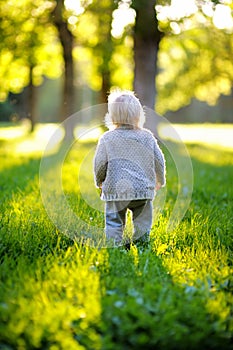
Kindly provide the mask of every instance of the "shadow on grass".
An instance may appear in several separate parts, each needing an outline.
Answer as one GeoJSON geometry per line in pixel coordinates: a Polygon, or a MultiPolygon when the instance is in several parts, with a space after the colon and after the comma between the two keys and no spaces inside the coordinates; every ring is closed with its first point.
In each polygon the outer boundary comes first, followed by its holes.
{"type": "Polygon", "coordinates": [[[156,349],[220,349],[230,349],[230,332],[223,326],[221,330],[221,322],[217,316],[209,313],[206,307],[207,302],[211,295],[204,289],[186,285],[182,286],[174,283],[172,278],[164,266],[162,258],[158,257],[151,249],[140,253],[136,248],[131,248],[131,252],[125,253],[117,250],[109,251],[108,264],[101,272],[102,290],[102,309],[101,332],[103,344],[102,349],[156,349]]]}

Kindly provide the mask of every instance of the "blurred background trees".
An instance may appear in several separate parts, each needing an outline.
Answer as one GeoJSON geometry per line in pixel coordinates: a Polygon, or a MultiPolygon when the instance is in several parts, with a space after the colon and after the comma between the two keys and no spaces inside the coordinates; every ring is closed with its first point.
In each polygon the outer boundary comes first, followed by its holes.
{"type": "Polygon", "coordinates": [[[157,107],[160,113],[164,113],[168,110],[176,110],[189,104],[193,98],[206,102],[210,105],[215,105],[221,95],[232,95],[233,81],[233,38],[232,5],[228,0],[227,5],[222,2],[218,4],[209,2],[195,2],[192,15],[182,16],[171,10],[166,12],[162,7],[158,9],[158,18],[161,18],[160,24],[165,32],[170,32],[162,42],[161,45],[160,65],[161,71],[157,79],[158,90],[160,95],[157,107]]]}
{"type": "MultiPolygon", "coordinates": [[[[61,71],[62,61],[60,44],[57,39],[57,34],[55,29],[50,20],[50,12],[53,5],[49,2],[41,0],[29,1],[31,0],[19,1],[15,0],[9,1],[0,0],[1,11],[0,20],[0,45],[1,53],[0,76],[0,101],[4,101],[10,93],[16,94],[21,92],[23,88],[27,88],[25,92],[26,97],[26,101],[25,105],[20,112],[31,120],[31,129],[33,130],[35,124],[36,96],[35,87],[42,83],[45,76],[49,78],[57,78],[61,71]]],[[[17,101],[14,96],[13,103],[17,101]]]]}
{"type": "Polygon", "coordinates": [[[1,55],[0,78],[0,120],[22,119],[26,117],[31,120],[31,131],[37,121],[61,121],[76,111],[93,104],[106,102],[107,94],[113,86],[129,89],[134,89],[143,104],[173,118],[177,109],[184,123],[189,105],[198,105],[195,101],[199,100],[206,104],[220,106],[227,101],[226,115],[218,112],[218,117],[223,121],[233,121],[232,111],[233,101],[233,21],[232,17],[233,5],[231,0],[212,1],[176,0],[120,0],[116,1],[110,0],[0,0],[0,45],[1,55]]]}

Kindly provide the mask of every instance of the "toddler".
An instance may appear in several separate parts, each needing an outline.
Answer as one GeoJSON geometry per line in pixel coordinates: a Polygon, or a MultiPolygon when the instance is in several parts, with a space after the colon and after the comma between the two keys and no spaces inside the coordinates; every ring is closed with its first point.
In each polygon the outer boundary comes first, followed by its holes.
{"type": "Polygon", "coordinates": [[[123,234],[126,221],[126,215],[127,209],[131,211],[134,230],[133,240],[139,240],[148,241],[152,224],[153,204],[153,199],[157,190],[165,185],[165,162],[163,154],[157,143],[152,133],[148,130],[143,128],[145,118],[142,106],[140,102],[133,92],[117,90],[111,93],[108,98],[108,112],[105,118],[106,125],[110,130],[106,132],[100,137],[96,150],[94,160],[94,176],[96,187],[101,188],[101,198],[105,203],[105,230],[107,242],[111,242],[117,246],[126,243],[123,239],[123,234]]]}

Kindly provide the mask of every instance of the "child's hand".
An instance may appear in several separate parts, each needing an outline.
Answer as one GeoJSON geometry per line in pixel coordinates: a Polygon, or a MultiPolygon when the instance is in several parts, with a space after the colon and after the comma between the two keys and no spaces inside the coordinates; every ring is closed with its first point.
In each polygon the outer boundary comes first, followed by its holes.
{"type": "Polygon", "coordinates": [[[162,188],[161,183],[158,182],[156,185],[156,189],[155,187],[156,191],[160,190],[161,186],[162,188]]]}

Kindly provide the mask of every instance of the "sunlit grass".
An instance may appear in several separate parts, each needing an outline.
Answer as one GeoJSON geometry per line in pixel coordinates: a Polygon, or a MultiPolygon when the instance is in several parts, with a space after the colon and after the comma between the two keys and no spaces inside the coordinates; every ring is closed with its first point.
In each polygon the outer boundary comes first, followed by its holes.
{"type": "Polygon", "coordinates": [[[102,129],[98,126],[92,128],[82,127],[77,127],[74,132],[74,134],[75,138],[79,140],[79,142],[91,142],[98,140],[98,139],[102,133],[102,129]]]}
{"type": "MultiPolygon", "coordinates": [[[[221,147],[233,150],[233,124],[211,124],[205,123],[207,124],[173,124],[174,129],[177,133],[177,135],[183,142],[188,143],[197,143],[205,145],[209,145],[217,148],[221,147]]],[[[161,130],[162,137],[163,136],[166,138],[170,138],[170,129],[166,127],[161,130]]]]}
{"type": "MultiPolygon", "coordinates": [[[[170,135],[171,126],[177,134],[178,142],[182,141],[185,143],[197,143],[205,145],[210,145],[217,148],[222,147],[233,151],[233,124],[207,124],[172,124],[168,127],[161,127],[160,132],[162,137],[167,138],[174,138],[174,135],[170,135]]],[[[7,141],[11,140],[17,142],[17,146],[15,150],[18,154],[26,154],[44,151],[49,141],[59,127],[61,131],[57,133],[57,137],[55,141],[59,144],[64,135],[64,131],[57,123],[39,124],[37,125],[34,132],[28,137],[24,138],[28,134],[29,128],[28,123],[24,122],[16,125],[12,123],[4,123],[0,124],[0,140],[7,141]]],[[[100,136],[102,131],[99,126],[77,126],[74,132],[75,138],[82,142],[96,141],[100,136]]],[[[55,143],[53,147],[57,147],[55,143]]]]}
{"type": "Polygon", "coordinates": [[[0,127],[0,139],[3,140],[12,140],[16,138],[19,138],[26,135],[25,134],[29,131],[29,126],[27,122],[25,123],[23,122],[17,125],[12,126],[12,124],[8,123],[2,123],[2,125],[0,127]]]}
{"type": "Polygon", "coordinates": [[[64,135],[64,131],[59,127],[59,124],[52,123],[50,124],[40,124],[36,125],[34,133],[29,133],[30,127],[27,122],[23,122],[16,125],[12,123],[0,125],[0,142],[11,141],[11,152],[13,151],[15,155],[24,155],[29,156],[30,154],[35,155],[35,154],[40,155],[43,153],[49,141],[57,129],[60,131],[56,133],[57,136],[53,144],[54,149],[51,151],[56,151],[64,135]]]}
{"type": "MultiPolygon", "coordinates": [[[[170,233],[165,230],[175,200],[174,184],[176,179],[176,169],[167,155],[168,180],[165,207],[152,227],[152,240],[149,248],[143,250],[133,245],[128,252],[122,249],[98,249],[79,244],[60,232],[50,220],[43,205],[39,188],[39,173],[40,157],[45,146],[41,140],[46,135],[44,125],[33,134],[5,140],[0,132],[0,264],[0,349],[72,349],[155,349],[229,349],[233,331],[232,318],[232,240],[233,156],[231,150],[226,147],[208,144],[203,142],[187,143],[194,170],[194,187],[192,201],[186,214],[179,226],[170,233]],[[29,151],[17,150],[17,145],[28,141],[40,144],[29,151]]],[[[97,133],[92,141],[74,144],[63,165],[63,188],[71,207],[86,221],[103,228],[104,216],[98,205],[91,207],[85,199],[95,191],[92,179],[91,160],[96,141],[97,133]],[[82,189],[78,187],[77,175],[80,170],[83,181],[82,189]]]]}
{"type": "MultiPolygon", "coordinates": [[[[59,124],[53,123],[41,124],[37,124],[33,133],[29,134],[29,126],[27,122],[21,122],[17,126],[11,123],[4,123],[1,127],[0,123],[0,141],[10,141],[10,140],[15,142],[15,148],[14,150],[16,154],[23,155],[36,154],[34,153],[41,154],[46,149],[48,154],[51,150],[51,152],[55,152],[59,146],[64,136],[64,131],[63,127],[59,124]],[[47,149],[49,141],[53,140],[50,146],[50,151],[47,149]]],[[[102,133],[101,127],[97,126],[88,127],[86,126],[77,126],[74,131],[74,137],[81,142],[85,142],[96,141],[102,133]]]]}

